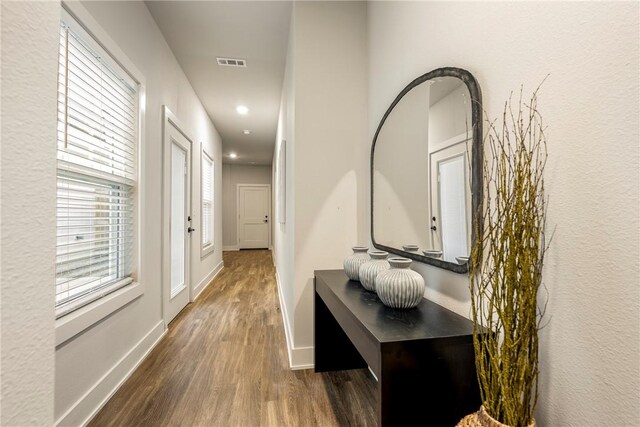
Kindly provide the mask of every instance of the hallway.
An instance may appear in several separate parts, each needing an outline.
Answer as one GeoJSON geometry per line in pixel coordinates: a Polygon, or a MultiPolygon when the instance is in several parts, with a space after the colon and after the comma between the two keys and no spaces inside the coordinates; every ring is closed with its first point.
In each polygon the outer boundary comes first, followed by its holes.
{"type": "Polygon", "coordinates": [[[312,370],[292,371],[288,369],[285,339],[276,286],[274,269],[270,252],[265,250],[224,252],[225,268],[196,301],[183,310],[170,325],[164,338],[91,422],[90,426],[157,426],[164,425],[199,426],[252,426],[375,425],[375,382],[367,370],[358,370],[315,375],[312,370]]]}

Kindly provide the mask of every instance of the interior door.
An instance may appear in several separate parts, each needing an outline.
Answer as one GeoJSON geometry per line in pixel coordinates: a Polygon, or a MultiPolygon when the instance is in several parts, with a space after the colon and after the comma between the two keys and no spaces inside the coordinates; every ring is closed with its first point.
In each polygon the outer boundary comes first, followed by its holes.
{"type": "Polygon", "coordinates": [[[268,185],[238,185],[238,244],[240,249],[257,248],[268,248],[270,241],[270,189],[268,185]]]}
{"type": "Polygon", "coordinates": [[[463,141],[447,148],[432,153],[430,157],[431,181],[431,211],[433,215],[431,233],[435,248],[443,251],[443,260],[452,262],[456,262],[456,257],[469,255],[470,218],[468,214],[471,201],[467,145],[463,141]]]}
{"type": "Polygon", "coordinates": [[[169,220],[165,222],[165,236],[163,240],[165,246],[164,257],[163,304],[165,325],[169,323],[190,301],[190,241],[192,232],[191,219],[191,142],[172,120],[167,120],[165,127],[165,201],[164,208],[169,220]]]}

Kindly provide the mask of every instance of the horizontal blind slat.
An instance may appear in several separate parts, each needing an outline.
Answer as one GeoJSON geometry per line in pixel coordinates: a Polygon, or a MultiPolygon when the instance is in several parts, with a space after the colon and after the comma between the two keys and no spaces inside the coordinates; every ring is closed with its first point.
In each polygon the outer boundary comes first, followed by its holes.
{"type": "Polygon", "coordinates": [[[97,298],[102,290],[118,283],[129,283],[132,272],[134,241],[135,237],[136,147],[138,120],[137,87],[132,86],[70,27],[61,23],[58,81],[57,187],[56,238],[56,305],[58,313],[69,309],[68,302],[80,299],[90,300],[94,292],[97,298]]]}
{"type": "MultiPolygon", "coordinates": [[[[116,124],[107,120],[103,117],[98,116],[95,112],[79,107],[74,103],[69,103],[68,108],[69,113],[68,117],[84,125],[88,129],[92,129],[104,135],[105,139],[108,137],[122,147],[131,149],[135,144],[135,137],[116,124]]],[[[58,110],[60,114],[64,114],[64,104],[59,103],[58,110]]],[[[133,151],[126,150],[128,153],[133,154],[133,151]]]]}
{"type": "MultiPolygon", "coordinates": [[[[90,155],[99,156],[105,159],[107,165],[111,164],[129,167],[132,171],[134,168],[133,160],[127,156],[123,156],[114,152],[106,151],[111,147],[107,144],[102,143],[106,147],[101,147],[96,143],[85,141],[75,135],[71,134],[69,136],[68,145],[72,140],[73,146],[78,149],[86,152],[90,155]]],[[[69,128],[74,128],[71,124],[69,128]]]]}
{"type": "Polygon", "coordinates": [[[110,82],[115,86],[113,90],[120,90],[126,93],[135,93],[135,88],[126,83],[112,71],[110,67],[104,64],[96,58],[96,54],[93,50],[82,43],[72,30],[70,32],[72,36],[69,40],[69,50],[72,55],[79,55],[83,58],[78,57],[77,60],[80,61],[90,67],[100,67],[104,66],[107,71],[108,69],[108,77],[110,82]]]}

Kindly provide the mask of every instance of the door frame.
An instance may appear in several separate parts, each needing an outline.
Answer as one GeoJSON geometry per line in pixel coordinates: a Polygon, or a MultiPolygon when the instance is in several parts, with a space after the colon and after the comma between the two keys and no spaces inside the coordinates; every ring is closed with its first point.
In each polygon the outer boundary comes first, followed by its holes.
{"type": "Polygon", "coordinates": [[[267,197],[268,203],[269,220],[268,235],[268,244],[267,249],[271,250],[272,246],[272,227],[273,221],[271,194],[271,184],[259,184],[238,183],[236,186],[236,237],[237,245],[238,249],[242,249],[240,243],[240,223],[239,219],[240,213],[240,187],[266,187],[268,191],[267,197]]]}
{"type": "Polygon", "coordinates": [[[428,192],[430,217],[436,216],[436,231],[431,230],[429,234],[432,246],[437,249],[444,250],[441,232],[442,228],[441,202],[438,164],[461,156],[463,156],[465,180],[465,203],[467,211],[466,225],[467,231],[467,247],[471,249],[471,236],[472,227],[471,218],[473,214],[471,210],[472,200],[470,181],[470,173],[471,155],[468,144],[471,138],[467,137],[466,134],[461,134],[442,143],[437,145],[435,149],[429,152],[429,167],[430,183],[428,192]],[[458,145],[464,143],[465,150],[457,153],[443,154],[450,151],[458,145]],[[442,158],[435,160],[437,156],[442,156],[442,158]],[[434,184],[436,188],[434,195],[434,184]]]}
{"type": "MultiPolygon", "coordinates": [[[[171,204],[171,143],[168,133],[168,128],[171,124],[188,140],[191,146],[191,152],[189,173],[186,179],[189,186],[188,194],[190,215],[193,220],[193,201],[194,139],[185,131],[186,127],[182,123],[167,105],[163,105],[162,112],[163,116],[162,125],[162,180],[161,213],[162,228],[161,237],[161,253],[162,257],[161,280],[161,309],[165,330],[172,319],[167,319],[168,311],[165,302],[166,291],[170,287],[171,273],[170,218],[171,204]]],[[[189,255],[185,260],[185,273],[186,277],[185,284],[189,302],[193,302],[192,275],[192,242],[193,234],[186,243],[189,255]]]]}

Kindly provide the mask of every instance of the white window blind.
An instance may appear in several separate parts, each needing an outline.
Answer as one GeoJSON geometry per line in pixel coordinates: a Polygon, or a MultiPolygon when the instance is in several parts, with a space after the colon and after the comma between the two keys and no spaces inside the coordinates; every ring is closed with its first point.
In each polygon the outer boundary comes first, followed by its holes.
{"type": "Polygon", "coordinates": [[[213,204],[214,190],[213,181],[214,177],[213,172],[213,161],[203,150],[202,157],[202,245],[203,249],[210,247],[213,243],[213,204]]]}
{"type": "Polygon", "coordinates": [[[60,27],[58,92],[57,167],[57,246],[56,269],[56,315],[59,317],[133,281],[132,274],[135,239],[135,224],[134,199],[136,191],[136,158],[138,126],[138,87],[125,72],[116,66],[106,52],[100,50],[88,34],[80,31],[77,23],[66,17],[60,27]]]}

